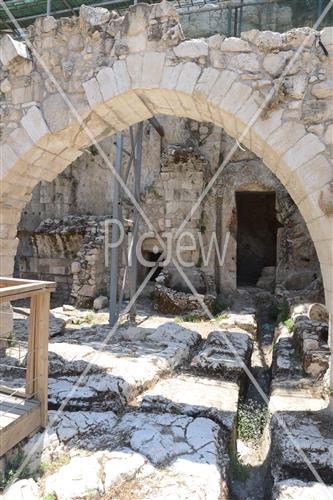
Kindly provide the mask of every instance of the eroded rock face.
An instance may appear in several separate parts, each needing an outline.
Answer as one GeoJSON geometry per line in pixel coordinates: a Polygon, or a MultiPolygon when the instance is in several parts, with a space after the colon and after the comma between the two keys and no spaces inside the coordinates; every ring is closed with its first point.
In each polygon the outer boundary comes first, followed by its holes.
{"type": "Polygon", "coordinates": [[[222,331],[217,331],[210,333],[202,350],[192,359],[191,366],[192,368],[201,372],[216,374],[222,376],[226,379],[239,380],[243,373],[243,366],[249,364],[252,348],[252,342],[247,332],[235,329],[222,331]]]}
{"type": "Polygon", "coordinates": [[[153,329],[143,327],[141,338],[129,339],[124,330],[125,337],[110,340],[103,352],[98,353],[101,344],[108,333],[108,328],[102,327],[97,328],[91,327],[86,333],[84,344],[82,344],[82,333],[78,332],[63,337],[57,342],[50,345],[49,368],[49,404],[53,407],[58,407],[66,397],[71,396],[67,406],[72,410],[119,410],[136,396],[144,388],[157,381],[162,374],[171,371],[189,356],[191,348],[197,343],[200,338],[198,334],[174,323],[168,323],[153,329]],[[80,378],[81,381],[75,392],[70,393],[80,378]],[[85,375],[84,370],[89,366],[89,372],[85,375]]]}
{"type": "Polygon", "coordinates": [[[333,487],[314,482],[307,482],[296,479],[289,479],[284,481],[279,482],[274,486],[273,491],[273,500],[296,500],[300,498],[307,500],[312,500],[316,498],[323,498],[328,495],[333,495],[333,487]]]}
{"type": "MultiPolygon", "coordinates": [[[[207,318],[207,315],[201,306],[196,296],[185,292],[180,292],[159,284],[156,284],[154,291],[154,299],[156,308],[159,312],[169,314],[183,314],[190,313],[200,318],[207,318]]],[[[211,312],[215,299],[215,295],[199,295],[203,302],[211,312]]]]}
{"type": "Polygon", "coordinates": [[[271,424],[272,442],[271,441],[272,457],[271,470],[274,481],[277,482],[288,479],[295,478],[302,479],[306,481],[313,481],[313,475],[303,457],[299,452],[299,448],[301,448],[309,461],[321,477],[325,483],[331,485],[333,482],[332,455],[331,457],[333,443],[332,422],[330,416],[321,412],[309,414],[300,412],[288,413],[282,412],[273,416],[271,424]],[[278,423],[279,416],[283,419],[290,432],[286,433],[278,423]]]}
{"type": "Polygon", "coordinates": [[[329,365],[329,354],[330,352],[328,344],[328,323],[309,319],[301,316],[295,320],[294,335],[294,343],[298,352],[301,357],[302,365],[306,373],[315,377],[323,377],[329,365]]]}

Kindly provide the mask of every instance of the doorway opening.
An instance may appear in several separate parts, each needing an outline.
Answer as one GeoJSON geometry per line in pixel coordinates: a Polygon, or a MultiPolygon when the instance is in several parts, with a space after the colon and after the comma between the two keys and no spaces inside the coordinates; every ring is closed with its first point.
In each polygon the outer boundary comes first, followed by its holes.
{"type": "Polygon", "coordinates": [[[254,192],[236,192],[237,222],[237,286],[255,286],[262,273],[264,267],[272,266],[275,267],[277,254],[276,250],[277,244],[277,234],[278,222],[276,217],[275,198],[275,192],[254,192]]]}
{"type": "MultiPolygon", "coordinates": [[[[162,253],[163,252],[154,252],[146,250],[142,250],[142,255],[145,260],[152,263],[156,263],[160,257],[162,253]]],[[[151,267],[147,266],[141,266],[141,272],[139,278],[140,278],[140,282],[142,282],[151,270],[151,267]]],[[[152,275],[149,281],[154,282],[159,275],[163,269],[163,265],[158,265],[156,269],[152,275]]]]}

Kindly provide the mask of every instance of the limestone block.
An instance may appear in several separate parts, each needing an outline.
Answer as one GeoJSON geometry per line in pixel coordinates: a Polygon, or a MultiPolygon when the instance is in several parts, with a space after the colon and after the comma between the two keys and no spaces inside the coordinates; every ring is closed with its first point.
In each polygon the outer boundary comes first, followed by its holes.
{"type": "Polygon", "coordinates": [[[312,500],[318,498],[323,498],[326,496],[333,496],[333,487],[325,485],[320,483],[314,482],[307,482],[296,479],[289,479],[282,481],[278,482],[274,485],[273,492],[273,500],[295,500],[301,498],[304,500],[312,500]]]}
{"type": "Polygon", "coordinates": [[[90,6],[81,5],[80,10],[80,17],[84,22],[93,27],[102,25],[107,23],[111,17],[111,13],[107,9],[99,7],[95,8],[90,6]]]}
{"type": "Polygon", "coordinates": [[[248,42],[236,37],[231,37],[223,40],[221,44],[221,49],[222,51],[231,52],[251,52],[251,48],[248,42]]]}
{"type": "Polygon", "coordinates": [[[33,144],[32,140],[23,127],[18,127],[12,131],[8,136],[7,143],[14,152],[20,157],[25,153],[29,151],[33,144]]]}
{"type": "Polygon", "coordinates": [[[2,38],[0,42],[0,60],[4,67],[6,68],[10,63],[21,60],[29,60],[30,58],[27,46],[22,42],[13,39],[10,35],[6,34],[2,38]]]}
{"type": "Polygon", "coordinates": [[[97,81],[99,85],[100,91],[104,100],[106,101],[113,98],[117,93],[117,87],[115,74],[113,68],[103,68],[98,72],[97,77],[97,81]]]}
{"type": "Polygon", "coordinates": [[[266,55],[263,61],[263,67],[271,76],[276,77],[280,76],[282,72],[285,67],[287,62],[292,54],[289,50],[288,52],[273,53],[266,55]]]}
{"type": "Polygon", "coordinates": [[[231,59],[230,64],[233,67],[242,71],[251,73],[255,73],[259,72],[260,68],[259,62],[256,54],[250,53],[252,54],[248,54],[246,53],[244,54],[240,54],[236,56],[235,56],[231,59]]]}
{"type": "Polygon", "coordinates": [[[21,123],[24,128],[34,143],[36,143],[46,135],[50,132],[48,127],[45,121],[41,111],[37,106],[32,106],[24,116],[21,120],[21,123]]]}
{"type": "Polygon", "coordinates": [[[333,27],[325,27],[320,33],[320,37],[321,41],[327,50],[329,52],[333,52],[333,27]]]}
{"type": "Polygon", "coordinates": [[[174,48],[174,52],[177,57],[184,58],[188,58],[192,59],[197,58],[204,56],[208,56],[208,46],[207,42],[201,39],[193,39],[191,40],[187,40],[181,43],[174,48]]]}
{"type": "Polygon", "coordinates": [[[237,77],[236,73],[228,70],[220,71],[220,75],[217,79],[210,92],[208,97],[208,101],[212,102],[214,104],[219,105],[222,99],[226,94],[237,77]]]}
{"type": "Polygon", "coordinates": [[[263,153],[263,161],[271,168],[273,172],[276,170],[276,164],[278,160],[283,154],[297,143],[305,134],[305,130],[303,126],[296,122],[291,121],[285,123],[275,131],[267,138],[263,153]]]}
{"type": "MultiPolygon", "coordinates": [[[[318,191],[321,188],[333,181],[333,166],[327,161],[326,157],[322,155],[318,155],[318,156],[298,168],[290,178],[288,185],[295,187],[300,181],[303,185],[305,190],[305,195],[318,191]]],[[[297,197],[295,201],[299,202],[302,198],[297,197]]]]}
{"type": "Polygon", "coordinates": [[[27,479],[22,479],[15,482],[11,485],[5,493],[3,497],[4,500],[37,500],[40,498],[39,489],[37,483],[31,478],[27,479]]]}
{"type": "Polygon", "coordinates": [[[243,84],[239,82],[235,82],[220,103],[220,107],[224,112],[233,114],[239,110],[242,105],[247,101],[252,93],[252,90],[250,86],[243,84]]]}
{"type": "Polygon", "coordinates": [[[166,65],[164,68],[162,77],[161,82],[161,87],[167,89],[175,89],[182,69],[183,64],[178,64],[174,65],[166,65]]]}
{"type": "Polygon", "coordinates": [[[333,80],[327,80],[320,83],[315,84],[312,88],[312,95],[313,95],[318,98],[322,99],[323,98],[328,98],[333,97],[333,80]]]}
{"type": "Polygon", "coordinates": [[[325,135],[325,140],[326,144],[331,145],[333,144],[333,124],[332,124],[328,126],[325,135]]]}
{"type": "Polygon", "coordinates": [[[128,91],[131,87],[131,83],[130,78],[128,73],[126,61],[122,60],[117,60],[113,65],[113,69],[115,74],[118,93],[122,93],[128,91]]]}
{"type": "Polygon", "coordinates": [[[15,165],[18,160],[18,157],[14,152],[8,145],[8,144],[5,143],[0,145],[1,155],[1,178],[3,178],[10,169],[15,165]]]}
{"type": "Polygon", "coordinates": [[[99,84],[96,78],[92,78],[82,84],[84,88],[86,95],[88,101],[90,106],[93,107],[97,104],[103,102],[103,99],[99,85],[99,84]]]}
{"type": "Polygon", "coordinates": [[[269,51],[279,49],[282,47],[283,43],[283,38],[281,34],[279,33],[268,31],[262,31],[264,32],[259,32],[258,37],[257,35],[253,41],[253,42],[259,49],[265,51],[269,51]]]}
{"type": "Polygon", "coordinates": [[[165,60],[165,54],[157,52],[145,52],[143,61],[142,78],[141,83],[141,87],[146,88],[158,88],[160,83],[164,66],[165,60]]]}
{"type": "Polygon", "coordinates": [[[194,94],[206,99],[210,92],[218,77],[220,73],[217,69],[213,68],[205,68],[201,74],[197,82],[194,90],[194,94]]]}
{"type": "Polygon", "coordinates": [[[183,64],[181,72],[176,86],[176,90],[187,93],[188,94],[192,94],[196,84],[201,72],[201,68],[193,62],[187,62],[183,64]]]}
{"type": "Polygon", "coordinates": [[[325,215],[332,215],[333,213],[333,182],[331,182],[325,186],[320,193],[319,201],[319,205],[322,211],[325,215]]]}
{"type": "Polygon", "coordinates": [[[306,74],[297,74],[293,76],[286,77],[283,82],[283,87],[285,94],[295,99],[303,99],[306,91],[307,83],[308,78],[306,74]]]}
{"type": "MultiPolygon", "coordinates": [[[[311,133],[308,133],[303,137],[283,155],[282,161],[288,165],[290,169],[295,170],[308,161],[317,156],[321,152],[325,151],[325,147],[316,135],[311,133]]],[[[316,168],[314,165],[314,171],[316,168]]]]}
{"type": "Polygon", "coordinates": [[[241,139],[240,137],[241,142],[246,141],[245,144],[251,150],[251,143],[250,134],[252,125],[258,117],[259,109],[258,105],[253,97],[249,97],[241,107],[234,113],[236,120],[237,133],[240,135],[242,134],[241,139]]]}
{"type": "Polygon", "coordinates": [[[136,88],[140,88],[141,83],[143,63],[143,59],[144,55],[142,54],[131,54],[127,57],[126,61],[128,73],[130,77],[131,82],[131,86],[133,89],[136,88]]]}

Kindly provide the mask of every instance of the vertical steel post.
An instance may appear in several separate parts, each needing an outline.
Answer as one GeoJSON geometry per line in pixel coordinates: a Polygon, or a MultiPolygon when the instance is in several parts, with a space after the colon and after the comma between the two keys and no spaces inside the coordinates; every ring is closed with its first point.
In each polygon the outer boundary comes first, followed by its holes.
{"type": "MultiPolygon", "coordinates": [[[[132,300],[136,292],[137,286],[138,263],[137,260],[136,249],[138,240],[139,220],[139,213],[135,207],[132,241],[132,246],[130,260],[130,272],[129,277],[130,297],[132,300]]],[[[141,172],[142,150],[143,128],[143,121],[138,126],[138,132],[135,147],[134,172],[134,197],[138,204],[140,201],[140,192],[141,172]]],[[[135,322],[136,310],[136,306],[134,303],[130,309],[129,318],[131,322],[135,322]]]]}
{"type": "Polygon", "coordinates": [[[50,16],[52,11],[52,0],[47,0],[47,16],[50,16]]]}
{"type": "Polygon", "coordinates": [[[317,0],[317,18],[319,18],[322,13],[323,9],[323,1],[321,0],[317,0]]]}
{"type": "Polygon", "coordinates": [[[230,6],[228,6],[227,13],[227,32],[229,38],[231,36],[232,24],[232,11],[230,6]]]}
{"type": "MultiPolygon", "coordinates": [[[[112,245],[111,252],[110,286],[109,317],[109,322],[110,326],[114,326],[119,316],[119,310],[117,302],[118,276],[118,244],[116,247],[120,233],[120,227],[116,224],[112,224],[111,241],[112,245]]],[[[112,219],[119,221],[119,212],[120,188],[119,183],[115,177],[114,179],[112,207],[112,219]]],[[[116,142],[116,153],[115,170],[120,176],[122,162],[123,144],[123,134],[118,132],[116,142]]]]}

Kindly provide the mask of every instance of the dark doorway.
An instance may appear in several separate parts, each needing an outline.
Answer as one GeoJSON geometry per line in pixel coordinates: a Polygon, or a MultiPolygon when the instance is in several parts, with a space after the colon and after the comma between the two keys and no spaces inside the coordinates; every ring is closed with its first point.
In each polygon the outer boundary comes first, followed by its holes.
{"type": "MultiPolygon", "coordinates": [[[[160,257],[162,253],[163,252],[154,252],[146,250],[142,250],[142,255],[145,260],[152,263],[156,263],[160,257]]],[[[142,282],[151,270],[151,266],[141,266],[140,265],[141,269],[139,272],[139,281],[142,282]]],[[[163,269],[163,265],[158,265],[156,269],[152,275],[150,279],[150,281],[155,281],[155,280],[159,275],[163,269]]]]}
{"type": "Polygon", "coordinates": [[[237,222],[237,286],[252,285],[256,285],[263,268],[269,266],[276,266],[276,256],[277,234],[278,222],[276,217],[275,200],[275,193],[271,192],[236,192],[237,222]]]}

